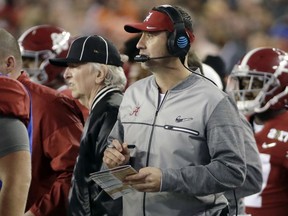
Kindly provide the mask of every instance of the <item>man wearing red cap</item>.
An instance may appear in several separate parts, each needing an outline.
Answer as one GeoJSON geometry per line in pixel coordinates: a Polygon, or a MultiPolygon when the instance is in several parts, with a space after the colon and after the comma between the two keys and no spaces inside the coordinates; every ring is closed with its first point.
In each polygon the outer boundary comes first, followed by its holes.
{"type": "Polygon", "coordinates": [[[120,107],[118,119],[109,137],[114,148],[107,148],[104,154],[103,161],[110,168],[116,167],[132,161],[131,165],[140,173],[126,177],[125,182],[138,191],[123,195],[123,215],[184,216],[199,215],[227,215],[227,200],[222,192],[231,190],[242,185],[245,179],[246,171],[243,136],[238,135],[243,133],[241,120],[236,105],[227,95],[211,82],[205,78],[189,70],[187,63],[187,54],[194,39],[191,16],[183,8],[166,5],[162,5],[151,10],[145,20],[141,23],[125,25],[125,30],[132,33],[143,32],[137,46],[139,53],[135,60],[141,62],[141,66],[151,71],[153,75],[138,81],[127,89],[120,107]],[[133,143],[136,147],[131,153],[126,145],[133,143]]]}

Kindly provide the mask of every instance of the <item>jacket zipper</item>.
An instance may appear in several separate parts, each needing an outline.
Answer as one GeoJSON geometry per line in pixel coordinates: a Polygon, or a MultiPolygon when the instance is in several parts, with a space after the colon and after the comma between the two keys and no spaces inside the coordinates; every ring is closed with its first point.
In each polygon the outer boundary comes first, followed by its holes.
{"type": "MultiPolygon", "coordinates": [[[[151,142],[154,131],[156,119],[157,119],[158,113],[168,93],[168,91],[167,91],[164,96],[163,100],[161,102],[160,99],[160,94],[158,91],[158,104],[155,114],[152,126],[152,128],[149,140],[147,153],[146,164],[146,168],[149,164],[150,152],[151,146],[151,142]]],[[[143,216],[146,216],[145,209],[146,193],[147,192],[144,192],[143,197],[143,216]]]]}

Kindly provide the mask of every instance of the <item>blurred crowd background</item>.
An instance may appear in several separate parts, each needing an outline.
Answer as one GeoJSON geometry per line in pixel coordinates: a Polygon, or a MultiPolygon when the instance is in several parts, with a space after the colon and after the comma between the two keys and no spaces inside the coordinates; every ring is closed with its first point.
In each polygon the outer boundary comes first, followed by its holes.
{"type": "Polygon", "coordinates": [[[36,25],[45,24],[52,24],[63,28],[74,36],[92,34],[99,34],[113,41],[117,47],[121,50],[124,44],[132,35],[125,32],[123,29],[124,24],[137,21],[142,21],[152,7],[162,4],[168,4],[179,5],[191,11],[194,21],[194,28],[196,39],[193,47],[199,58],[203,60],[208,56],[220,56],[225,63],[225,72],[229,73],[234,65],[244,53],[251,49],[261,46],[270,46],[279,48],[288,51],[288,0],[153,0],[52,0],[0,0],[0,27],[4,28],[11,32],[14,36],[18,37],[29,28],[36,25]]]}

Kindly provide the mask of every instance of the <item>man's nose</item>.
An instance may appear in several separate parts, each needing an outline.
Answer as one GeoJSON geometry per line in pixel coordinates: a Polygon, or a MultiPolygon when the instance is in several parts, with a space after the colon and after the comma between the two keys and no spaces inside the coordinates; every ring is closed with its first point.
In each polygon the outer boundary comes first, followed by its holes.
{"type": "Polygon", "coordinates": [[[141,49],[145,48],[145,34],[142,34],[137,44],[136,43],[136,48],[139,49],[141,49]]]}
{"type": "Polygon", "coordinates": [[[65,70],[63,75],[64,79],[69,79],[71,76],[71,72],[68,66],[65,70]]]}

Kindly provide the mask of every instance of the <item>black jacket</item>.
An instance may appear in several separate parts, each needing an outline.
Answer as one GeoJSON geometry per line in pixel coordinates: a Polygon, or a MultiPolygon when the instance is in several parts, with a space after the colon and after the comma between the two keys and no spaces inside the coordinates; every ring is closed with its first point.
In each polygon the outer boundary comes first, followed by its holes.
{"type": "Polygon", "coordinates": [[[89,178],[89,174],[93,172],[99,171],[102,165],[103,153],[107,145],[107,138],[116,121],[120,104],[122,100],[122,94],[118,89],[110,87],[106,87],[99,92],[93,102],[89,116],[86,122],[81,140],[79,156],[75,165],[72,181],[72,185],[69,196],[69,216],[88,216],[95,215],[99,216],[104,215],[119,215],[122,205],[121,199],[114,201],[103,191],[99,200],[99,196],[100,188],[93,182],[89,178]],[[115,205],[112,207],[109,205],[115,205]]]}

